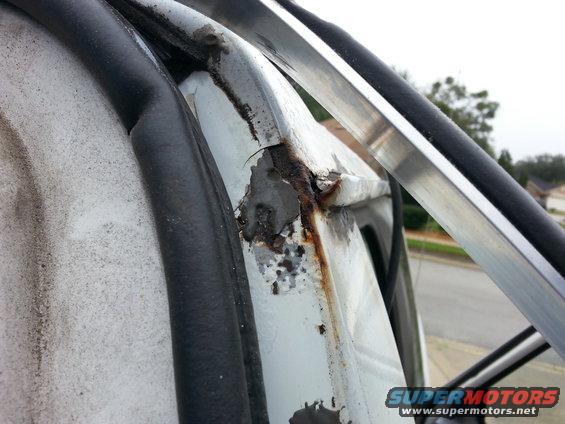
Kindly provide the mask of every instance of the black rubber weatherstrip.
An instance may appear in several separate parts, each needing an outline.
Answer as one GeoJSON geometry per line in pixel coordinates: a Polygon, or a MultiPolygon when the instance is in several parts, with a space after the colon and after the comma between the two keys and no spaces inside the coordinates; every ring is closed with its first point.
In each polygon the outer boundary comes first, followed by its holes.
{"type": "Polygon", "coordinates": [[[403,239],[403,203],[400,184],[387,172],[390,189],[392,205],[392,236],[389,260],[387,268],[385,291],[383,295],[388,314],[390,315],[395,301],[399,267],[400,267],[400,258],[404,244],[403,239]]]}
{"type": "Polygon", "coordinates": [[[132,27],[106,3],[100,0],[9,0],[13,5],[21,9],[46,27],[75,52],[98,81],[113,105],[130,136],[152,206],[167,280],[172,336],[174,365],[179,418],[181,423],[242,423],[267,421],[266,405],[256,335],[243,259],[233,212],[215,164],[195,121],[167,72],[140,42],[132,27]],[[237,311],[241,307],[247,308],[244,314],[237,311]]]}
{"type": "Polygon", "coordinates": [[[532,244],[553,266],[565,278],[565,233],[529,195],[491,158],[461,130],[430,102],[374,55],[339,27],[321,19],[289,0],[275,0],[283,7],[297,18],[324,41],[395,108],[399,112],[465,176],[473,183],[488,199],[532,244]]]}
{"type": "MultiPolygon", "coordinates": [[[[490,353],[440,388],[451,391],[459,387],[468,387],[468,381],[476,377],[486,370],[490,366],[498,361],[502,360],[507,354],[520,345],[526,340],[538,331],[532,325],[522,331],[490,353]]],[[[541,345],[526,355],[520,358],[486,380],[480,386],[472,387],[475,389],[487,389],[500,381],[518,369],[550,348],[549,344],[546,342],[541,345]]],[[[416,418],[416,423],[419,424],[426,422],[436,422],[427,420],[425,416],[420,416],[416,418]]],[[[423,407],[433,407],[430,402],[423,407]]],[[[458,422],[455,419],[454,423],[458,422]]]]}
{"type": "MultiPolygon", "coordinates": [[[[478,375],[491,365],[502,358],[538,331],[532,325],[522,331],[473,365],[442,387],[448,390],[452,390],[458,387],[464,387],[466,382],[478,375]]],[[[520,367],[550,348],[549,343],[544,343],[534,350],[509,366],[501,370],[498,374],[491,376],[491,378],[483,383],[480,388],[487,388],[491,386],[504,378],[520,367]]]]}

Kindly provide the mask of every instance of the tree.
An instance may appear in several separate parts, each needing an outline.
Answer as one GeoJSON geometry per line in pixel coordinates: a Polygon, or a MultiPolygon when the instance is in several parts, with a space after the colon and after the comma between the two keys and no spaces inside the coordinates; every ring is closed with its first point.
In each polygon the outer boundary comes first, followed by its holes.
{"type": "MultiPolygon", "coordinates": [[[[397,73],[416,89],[420,91],[492,157],[496,157],[491,143],[491,133],[493,129],[491,122],[495,117],[500,103],[488,99],[488,90],[471,92],[461,83],[449,76],[444,79],[436,81],[429,87],[423,90],[418,88],[411,79],[408,72],[395,69],[397,73]]],[[[314,117],[318,122],[332,117],[316,100],[297,84],[290,80],[294,87],[303,100],[314,117]]]]}
{"type": "Polygon", "coordinates": [[[487,90],[471,92],[462,84],[449,75],[446,79],[435,81],[428,90],[424,93],[429,100],[433,103],[456,124],[471,138],[492,157],[495,157],[494,150],[490,143],[492,141],[491,137],[491,133],[493,129],[491,123],[494,118],[499,107],[499,103],[489,99],[487,90]]]}
{"type": "Polygon", "coordinates": [[[324,108],[307,92],[302,87],[295,83],[291,81],[291,83],[294,87],[294,88],[302,99],[305,104],[316,121],[320,122],[332,118],[332,115],[324,108]]]}
{"type": "Polygon", "coordinates": [[[517,180],[520,185],[525,188],[526,188],[529,179],[529,175],[527,171],[523,171],[525,172],[520,172],[516,175],[518,175],[518,179],[517,180]]]}
{"type": "Polygon", "coordinates": [[[554,155],[548,154],[542,154],[533,157],[529,157],[518,162],[515,167],[520,180],[526,179],[530,176],[536,176],[548,182],[557,184],[565,182],[565,156],[561,154],[554,155]]]}
{"type": "Polygon", "coordinates": [[[504,169],[506,170],[509,175],[515,178],[516,178],[515,171],[511,155],[509,151],[505,149],[503,149],[500,153],[497,160],[498,164],[504,169]]]}

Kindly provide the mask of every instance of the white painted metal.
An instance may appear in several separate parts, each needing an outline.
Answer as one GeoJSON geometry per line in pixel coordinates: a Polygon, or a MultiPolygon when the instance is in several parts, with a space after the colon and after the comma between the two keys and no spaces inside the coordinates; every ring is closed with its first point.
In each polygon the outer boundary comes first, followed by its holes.
{"type": "MultiPolygon", "coordinates": [[[[165,280],[151,213],[128,137],[108,102],[86,70],[55,38],[13,9],[0,6],[0,194],[0,422],[172,423],[177,421],[165,280]]],[[[390,324],[360,232],[347,210],[319,210],[313,214],[319,244],[304,239],[300,218],[295,219],[293,234],[286,228],[283,253],[276,253],[257,242],[242,241],[258,333],[270,422],[287,422],[296,410],[321,399],[329,409],[341,409],[340,419],[357,423],[400,422],[397,412],[383,407],[389,387],[404,385],[404,377],[390,324]],[[280,261],[290,259],[299,271],[290,275],[280,261]],[[275,280],[280,293],[272,294],[275,280]],[[304,247],[304,255],[298,255],[298,246],[304,247]]],[[[332,175],[340,174],[342,182],[332,204],[342,206],[388,194],[387,185],[375,172],[313,119],[285,78],[256,50],[223,27],[172,1],[139,1],[158,10],[189,34],[208,24],[224,38],[226,52],[210,65],[241,101],[249,106],[254,135],[229,98],[206,72],[194,72],[180,87],[201,125],[228,190],[236,215],[247,190],[253,167],[265,148],[283,143],[315,176],[320,188],[327,188],[332,175]]]]}
{"type": "Polygon", "coordinates": [[[481,191],[465,176],[399,112],[328,46],[306,27],[273,0],[241,0],[236,3],[225,0],[178,0],[190,7],[221,23],[255,46],[309,92],[350,131],[357,140],[369,149],[374,158],[394,176],[466,250],[473,259],[488,273],[501,289],[561,355],[565,357],[565,340],[562,336],[565,331],[565,279],[481,191]]]}
{"type": "Polygon", "coordinates": [[[126,133],[113,110],[93,79],[76,58],[42,27],[4,4],[0,5],[0,423],[176,423],[177,417],[165,280],[153,222],[137,165],[126,133]]]}
{"type": "Polygon", "coordinates": [[[324,205],[329,206],[346,206],[356,204],[390,194],[390,189],[387,181],[381,179],[376,175],[371,178],[362,177],[346,174],[340,174],[337,180],[332,182],[332,179],[324,178],[317,179],[317,184],[319,188],[330,187],[327,189],[332,191],[324,200],[324,205]],[[336,185],[334,189],[333,184],[336,185]]]}
{"type": "MultiPolygon", "coordinates": [[[[287,422],[295,411],[320,399],[329,408],[333,399],[337,408],[343,408],[341,415],[343,422],[350,420],[356,423],[395,422],[401,420],[394,412],[385,408],[383,400],[391,387],[405,384],[394,339],[376,279],[360,233],[349,214],[343,210],[334,214],[321,211],[314,216],[323,249],[323,263],[303,237],[299,217],[294,223],[294,233],[284,240],[294,261],[293,250],[299,244],[307,249],[300,263],[302,270],[296,278],[277,276],[276,271],[285,271],[280,263],[286,256],[271,251],[259,243],[242,241],[251,290],[262,361],[270,422],[287,422]],[[279,295],[272,294],[272,283],[278,281],[279,295]],[[326,331],[320,336],[319,327],[322,323],[326,331]]],[[[259,135],[255,140],[248,125],[225,94],[206,72],[193,73],[180,87],[196,115],[223,177],[234,208],[238,207],[247,191],[252,168],[266,147],[284,142],[318,178],[321,186],[331,173],[347,173],[338,195],[338,205],[388,194],[387,186],[368,165],[314,121],[294,90],[273,66],[253,48],[221,26],[171,1],[142,1],[189,34],[209,24],[222,37],[227,54],[215,58],[214,69],[230,86],[232,93],[253,111],[261,110],[260,121],[252,116],[251,120],[259,135]],[[241,74],[254,76],[248,80],[237,78],[241,74]]]]}

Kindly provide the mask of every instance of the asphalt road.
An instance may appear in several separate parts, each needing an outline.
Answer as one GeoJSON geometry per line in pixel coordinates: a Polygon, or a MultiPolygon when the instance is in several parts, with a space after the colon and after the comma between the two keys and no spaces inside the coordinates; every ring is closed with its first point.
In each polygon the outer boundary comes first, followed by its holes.
{"type": "MultiPolygon", "coordinates": [[[[495,348],[528,326],[528,322],[485,273],[478,268],[457,266],[450,263],[421,259],[412,255],[410,260],[413,281],[416,289],[417,303],[423,322],[426,334],[460,342],[467,343],[490,350],[495,348]]],[[[548,351],[537,359],[557,365],[565,366],[564,361],[553,351],[548,351]]]]}
{"type": "MultiPolygon", "coordinates": [[[[475,266],[471,267],[439,259],[429,260],[413,255],[409,258],[413,280],[416,291],[416,300],[426,335],[426,342],[430,382],[431,386],[439,386],[447,382],[472,365],[512,336],[530,324],[496,286],[488,276],[475,266]]],[[[553,350],[549,350],[500,381],[497,385],[520,387],[530,386],[561,387],[565,386],[565,362],[553,350]]],[[[540,410],[540,416],[533,418],[487,418],[487,424],[542,424],[560,424],[565,422],[565,407],[562,399],[555,408],[540,410]]]]}
{"type": "MultiPolygon", "coordinates": [[[[431,386],[439,386],[450,380],[530,324],[495,285],[489,277],[478,268],[440,260],[421,259],[416,254],[409,258],[416,295],[416,300],[425,331],[431,386]]],[[[553,350],[549,350],[499,382],[500,386],[528,386],[565,387],[565,363],[553,350]]],[[[487,419],[487,424],[522,424],[529,423],[560,424],[565,422],[565,407],[562,400],[555,408],[542,410],[538,418],[507,418],[487,419]]]]}

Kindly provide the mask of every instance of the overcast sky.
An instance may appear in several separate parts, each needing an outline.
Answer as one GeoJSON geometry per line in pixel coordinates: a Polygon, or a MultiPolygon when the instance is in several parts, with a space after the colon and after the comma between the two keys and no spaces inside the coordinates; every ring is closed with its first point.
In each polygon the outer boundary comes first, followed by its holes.
{"type": "Polygon", "coordinates": [[[457,78],[472,91],[487,89],[491,98],[501,104],[494,122],[494,146],[498,153],[503,147],[510,151],[515,160],[541,153],[565,153],[565,1],[559,0],[514,1],[496,0],[451,1],[445,0],[297,0],[300,4],[324,18],[341,26],[388,64],[407,71],[418,85],[426,85],[439,78],[451,75],[457,78]]]}

